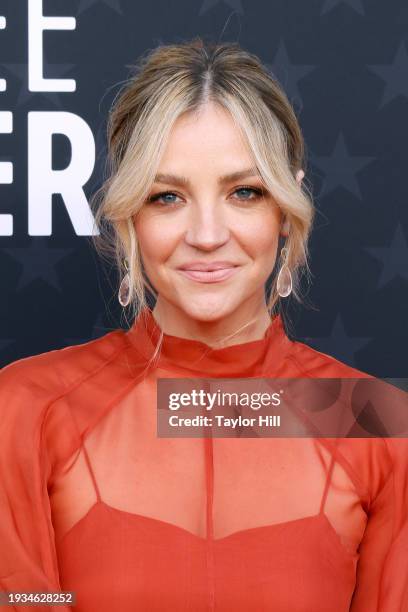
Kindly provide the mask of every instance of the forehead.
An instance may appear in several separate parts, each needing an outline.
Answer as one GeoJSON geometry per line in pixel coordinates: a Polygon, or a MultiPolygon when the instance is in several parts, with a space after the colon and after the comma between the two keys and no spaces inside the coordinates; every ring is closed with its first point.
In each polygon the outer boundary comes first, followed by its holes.
{"type": "Polygon", "coordinates": [[[216,168],[220,175],[249,168],[254,166],[254,160],[247,142],[228,111],[217,104],[209,103],[199,109],[185,113],[176,120],[169,134],[165,149],[159,167],[161,172],[175,172],[175,166],[182,167],[190,167],[199,164],[208,164],[216,168]]]}

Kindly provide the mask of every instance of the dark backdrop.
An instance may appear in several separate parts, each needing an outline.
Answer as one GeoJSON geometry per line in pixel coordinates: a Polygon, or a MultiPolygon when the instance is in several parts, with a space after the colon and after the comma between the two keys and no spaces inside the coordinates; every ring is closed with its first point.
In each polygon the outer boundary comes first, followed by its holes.
{"type": "Polygon", "coordinates": [[[129,326],[116,299],[117,281],[115,272],[100,261],[92,247],[88,201],[101,182],[105,152],[105,125],[108,108],[136,56],[160,43],[178,42],[196,35],[223,41],[234,40],[259,55],[282,83],[297,113],[306,140],[309,165],[307,177],[313,188],[317,214],[311,245],[311,265],[314,278],[306,299],[314,307],[300,308],[292,303],[285,310],[292,336],[367,372],[380,377],[408,377],[407,351],[408,285],[407,141],[408,129],[408,3],[404,0],[151,0],[0,0],[0,79],[0,129],[0,251],[1,271],[0,366],[19,358],[93,339],[118,327],[129,326]],[[41,19],[41,15],[72,18],[55,22],[41,19]],[[41,26],[66,29],[40,31],[41,26]],[[43,52],[43,83],[41,79],[41,48],[43,52]]]}

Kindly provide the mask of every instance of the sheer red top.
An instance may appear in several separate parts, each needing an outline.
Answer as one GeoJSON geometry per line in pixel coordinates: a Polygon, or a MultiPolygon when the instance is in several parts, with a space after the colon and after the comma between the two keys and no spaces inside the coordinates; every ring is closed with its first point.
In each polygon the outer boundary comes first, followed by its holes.
{"type": "MultiPolygon", "coordinates": [[[[274,317],[262,339],[213,350],[202,342],[164,334],[160,353],[151,360],[161,331],[151,312],[145,308],[128,331],[117,329],[93,341],[18,360],[0,370],[0,591],[37,592],[75,591],[77,605],[39,606],[35,609],[84,612],[140,611],[153,612],[250,611],[265,612],[408,612],[408,440],[404,438],[161,438],[156,431],[157,378],[305,377],[309,378],[364,377],[368,375],[287,336],[280,315],[274,317]]],[[[32,606],[15,606],[14,610],[33,610],[32,606]]]]}

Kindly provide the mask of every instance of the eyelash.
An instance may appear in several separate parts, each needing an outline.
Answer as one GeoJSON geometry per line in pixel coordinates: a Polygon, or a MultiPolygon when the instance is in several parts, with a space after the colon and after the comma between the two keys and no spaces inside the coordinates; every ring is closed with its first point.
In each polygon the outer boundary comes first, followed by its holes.
{"type": "MultiPolygon", "coordinates": [[[[249,186],[241,186],[235,189],[232,193],[236,193],[238,191],[245,190],[253,192],[255,195],[255,197],[248,198],[247,200],[241,200],[242,202],[251,201],[255,201],[261,198],[265,193],[261,190],[248,185],[249,186]]],[[[168,195],[172,195],[177,196],[176,192],[168,191],[164,191],[151,196],[147,199],[147,203],[154,203],[158,201],[162,197],[168,195]]],[[[159,202],[159,205],[166,207],[173,207],[179,204],[176,202],[159,202]]]]}

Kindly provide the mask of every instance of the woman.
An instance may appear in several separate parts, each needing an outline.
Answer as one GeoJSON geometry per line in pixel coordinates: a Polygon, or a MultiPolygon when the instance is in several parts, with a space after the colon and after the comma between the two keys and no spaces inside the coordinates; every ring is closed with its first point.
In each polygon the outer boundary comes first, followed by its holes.
{"type": "MultiPolygon", "coordinates": [[[[159,378],[370,378],[364,373],[287,336],[278,307],[291,293],[299,300],[299,274],[307,270],[307,243],[313,218],[312,198],[302,185],[304,158],[302,135],[294,113],[284,93],[255,56],[234,44],[208,45],[197,39],[187,43],[157,47],[144,58],[112,107],[108,131],[111,167],[96,213],[102,237],[108,238],[123,272],[118,298],[125,309],[133,308],[134,320],[128,331],[118,329],[88,343],[19,360],[1,370],[1,452],[0,587],[5,591],[75,591],[77,612],[131,611],[202,611],[402,612],[408,610],[408,518],[407,445],[404,439],[360,438],[264,437],[158,436],[156,402],[159,378]],[[146,289],[156,298],[153,310],[148,307],[146,289]]],[[[54,609],[71,609],[69,603],[54,609]]]]}

